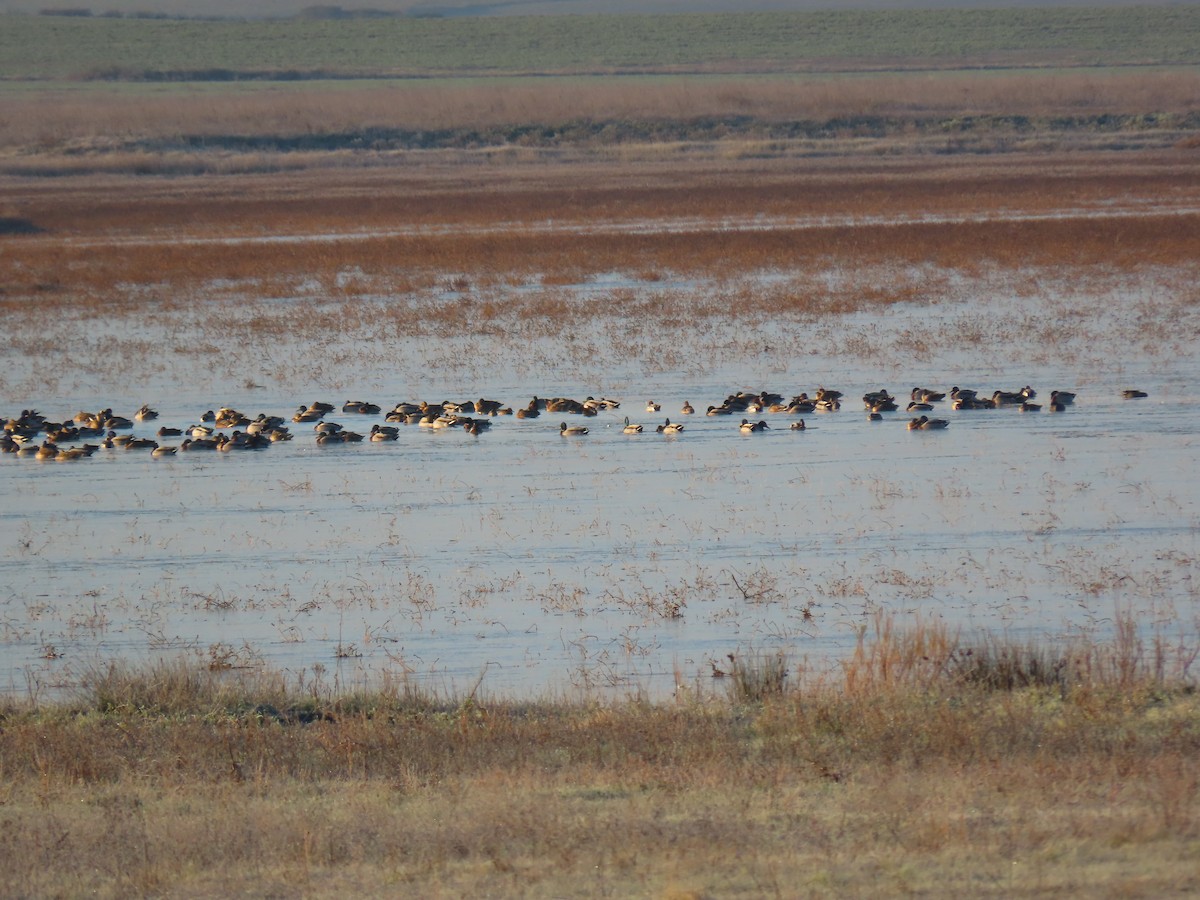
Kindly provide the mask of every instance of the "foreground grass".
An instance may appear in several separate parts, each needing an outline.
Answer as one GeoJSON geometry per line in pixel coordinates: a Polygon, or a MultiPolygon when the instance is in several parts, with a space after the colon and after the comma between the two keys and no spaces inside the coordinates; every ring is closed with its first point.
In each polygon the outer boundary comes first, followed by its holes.
{"type": "Polygon", "coordinates": [[[980,895],[1072,894],[1142,896],[1200,889],[1195,860],[1200,841],[1200,699],[1187,685],[1187,661],[1162,644],[1147,649],[1128,627],[1112,645],[1052,649],[990,641],[966,647],[935,628],[897,635],[885,622],[838,674],[788,689],[777,658],[735,660],[715,691],[686,689],[674,704],[442,700],[396,685],[369,695],[333,696],[317,687],[289,688],[278,674],[239,679],[180,666],[97,671],[77,702],[8,711],[0,735],[0,866],[27,894],[172,895],[403,893],[437,895],[615,896],[980,895]]]}

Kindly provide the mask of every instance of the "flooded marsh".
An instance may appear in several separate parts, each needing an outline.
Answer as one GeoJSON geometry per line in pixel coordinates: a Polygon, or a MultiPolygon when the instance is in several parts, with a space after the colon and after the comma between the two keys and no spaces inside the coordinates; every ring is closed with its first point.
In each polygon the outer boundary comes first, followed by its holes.
{"type": "MultiPolygon", "coordinates": [[[[286,418],[293,437],[258,451],[181,452],[167,458],[118,447],[66,462],[5,454],[0,463],[8,500],[0,513],[0,576],[9,588],[0,623],[0,670],[6,690],[41,695],[69,689],[91,667],[110,659],[197,658],[215,669],[268,666],[349,686],[397,676],[447,690],[520,696],[589,690],[666,697],[680,690],[711,691],[729,654],[783,651],[793,665],[817,671],[845,657],[875,613],[1039,640],[1109,635],[1116,616],[1129,614],[1185,661],[1200,621],[1195,587],[1200,491],[1190,476],[1197,454],[1197,314],[1193,261],[1165,260],[1144,267],[914,264],[906,260],[795,266],[710,273],[659,267],[587,272],[572,280],[450,269],[426,284],[397,288],[393,275],[354,267],[265,295],[249,281],[209,279],[180,290],[150,283],[114,285],[101,305],[8,297],[0,413],[33,408],[55,421],[107,407],[126,417],[147,403],[160,415],[125,432],[178,446],[158,428],[189,428],[218,406],[286,418]],[[322,399],[336,406],[325,418],[366,435],[398,402],[491,399],[518,410],[537,397],[613,397],[622,405],[596,414],[496,415],[482,434],[399,423],[396,441],[319,444],[313,422],[290,422],[298,407],[322,399]],[[950,422],[943,431],[910,431],[905,406],[915,385],[945,391],[958,384],[988,395],[1033,386],[1042,409],[953,410],[945,399],[926,414],[950,422]],[[837,412],[703,414],[737,391],[815,395],[819,386],[844,392],[837,412]],[[860,397],[886,388],[901,405],[872,422],[860,397]],[[379,404],[378,414],[342,413],[350,398],[379,404]],[[1077,392],[1075,404],[1052,413],[1050,392],[1077,392]],[[740,434],[742,418],[769,423],[765,432],[740,434]],[[679,435],[654,430],[667,419],[685,426],[679,435]],[[564,437],[562,422],[589,433],[564,437]],[[626,416],[644,431],[623,434],[626,416]]],[[[322,241],[298,242],[318,255],[322,241]]]]}

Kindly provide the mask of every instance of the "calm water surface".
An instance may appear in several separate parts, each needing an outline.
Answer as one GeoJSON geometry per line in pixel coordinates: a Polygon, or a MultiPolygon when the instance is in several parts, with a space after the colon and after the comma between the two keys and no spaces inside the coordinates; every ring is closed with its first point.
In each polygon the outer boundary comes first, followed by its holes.
{"type": "MultiPolygon", "coordinates": [[[[817,344],[810,324],[732,331],[723,352],[710,332],[681,348],[684,365],[645,366],[593,334],[586,359],[571,362],[553,345],[530,348],[537,372],[521,364],[523,349],[496,338],[495,360],[457,371],[437,364],[426,341],[396,344],[394,369],[373,358],[289,387],[213,367],[193,356],[147,367],[119,386],[81,374],[46,393],[10,378],[0,412],[34,406],[53,418],[107,405],[126,415],[149,401],[162,417],[134,430],[149,437],[161,425],[188,426],[214,405],[289,416],[300,402],[362,398],[389,408],[400,400],[492,398],[520,407],[535,395],[618,396],[621,409],[596,417],[497,418],[482,436],[404,426],[396,443],[317,446],[311,425],[291,425],[296,439],[263,451],[153,458],[146,452],[111,450],[74,464],[0,457],[6,501],[0,512],[0,576],[8,591],[0,612],[0,683],[16,692],[61,690],[99,660],[181,656],[325,675],[347,685],[400,674],[446,690],[518,695],[586,689],[668,695],[680,681],[711,689],[711,667],[732,653],[785,651],[796,664],[829,665],[847,654],[874,612],[1024,636],[1057,637],[1085,630],[1104,636],[1117,609],[1134,611],[1143,627],[1185,640],[1197,626],[1196,564],[1200,516],[1196,354],[1128,354],[1112,364],[1112,345],[1074,350],[1069,363],[1011,336],[988,351],[942,348],[909,357],[894,341],[870,361],[843,350],[843,341],[928,327],[928,308],[846,317],[817,344]],[[883,386],[905,401],[913,385],[1013,390],[1031,383],[1045,402],[1053,388],[1079,391],[1077,404],[1061,414],[937,409],[952,424],[945,432],[908,432],[903,411],[870,423],[858,397],[883,386]],[[806,431],[790,431],[791,416],[763,414],[772,430],[742,436],[735,418],[679,415],[685,399],[701,410],[739,389],[812,393],[819,383],[846,392],[841,412],[805,415],[806,431]],[[686,422],[684,434],[666,438],[652,429],[666,417],[686,422]],[[583,438],[560,437],[563,420],[590,427],[583,438]],[[647,427],[641,435],[621,434],[625,415],[647,427]],[[1146,400],[1123,400],[1122,387],[1148,390],[1146,400]],[[648,397],[663,404],[659,414],[644,411],[648,397]]],[[[1120,343],[1124,320],[1101,300],[1095,313],[1120,343]]],[[[335,413],[329,418],[364,432],[383,418],[335,413]]],[[[937,310],[941,329],[975,313],[949,304],[937,310]]],[[[303,351],[281,341],[271,354],[295,360],[303,351]]],[[[1195,323],[1188,321],[1183,346],[1194,346],[1195,323]]]]}

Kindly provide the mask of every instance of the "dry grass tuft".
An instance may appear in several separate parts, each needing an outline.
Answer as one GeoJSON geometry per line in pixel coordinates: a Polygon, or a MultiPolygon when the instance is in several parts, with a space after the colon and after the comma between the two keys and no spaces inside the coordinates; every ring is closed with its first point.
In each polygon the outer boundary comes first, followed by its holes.
{"type": "Polygon", "coordinates": [[[782,689],[789,664],[777,654],[735,659],[729,701],[703,696],[670,704],[439,699],[400,683],[344,695],[306,678],[289,685],[279,673],[214,673],[198,662],[100,669],[73,702],[6,708],[0,738],[0,778],[5,786],[0,864],[33,894],[278,893],[332,894],[350,884],[368,894],[418,884],[425,895],[499,894],[558,896],[584,878],[617,894],[741,895],[894,889],[900,871],[907,891],[971,893],[982,882],[1001,884],[1006,895],[1111,887],[1117,870],[1143,894],[1197,889],[1193,860],[1200,838],[1200,700],[1185,672],[1160,671],[1136,631],[1104,644],[1075,642],[1068,657],[1091,665],[1059,667],[1053,654],[989,637],[968,646],[928,623],[906,632],[880,616],[843,672],[782,689]]]}

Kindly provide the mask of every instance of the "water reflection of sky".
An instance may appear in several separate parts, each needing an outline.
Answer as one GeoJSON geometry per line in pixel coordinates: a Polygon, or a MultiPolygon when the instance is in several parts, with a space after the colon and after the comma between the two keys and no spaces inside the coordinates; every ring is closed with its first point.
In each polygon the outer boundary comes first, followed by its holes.
{"type": "MultiPolygon", "coordinates": [[[[307,349],[281,335],[256,368],[235,344],[219,358],[176,353],[167,369],[156,349],[119,372],[64,371],[46,394],[14,374],[3,382],[6,412],[33,405],[54,416],[103,405],[130,412],[149,399],[163,414],[153,425],[188,425],[216,404],[287,416],[302,401],[363,396],[387,407],[401,400],[486,396],[523,406],[532,395],[621,396],[622,409],[587,421],[591,435],[560,438],[557,415],[526,422],[502,416],[483,437],[405,427],[396,443],[318,448],[308,425],[293,426],[297,439],[264,452],[155,458],[112,450],[75,465],[0,458],[7,500],[0,512],[0,574],[9,595],[0,608],[0,676],[13,690],[65,681],[99,658],[188,654],[309,671],[319,664],[351,681],[404,671],[442,687],[468,688],[483,673],[486,690],[523,694],[585,686],[669,693],[677,678],[703,678],[727,653],[784,648],[794,660],[829,660],[853,647],[855,631],[877,609],[953,625],[1051,637],[1086,628],[1104,633],[1118,607],[1174,634],[1195,632],[1198,513],[1195,353],[1158,354],[1129,344],[1133,312],[1104,298],[1079,295],[1055,302],[1011,298],[1003,310],[951,301],[841,317],[836,321],[714,326],[668,338],[691,363],[681,369],[614,352],[611,323],[579,337],[588,357],[466,328],[433,351],[424,337],[353,357],[349,337],[331,336],[321,373],[285,385],[279,372],[301,373],[307,349]],[[914,383],[945,389],[956,382],[982,389],[1078,389],[1078,404],[1062,414],[938,410],[952,425],[942,433],[909,433],[902,412],[869,423],[857,397],[881,386],[904,398],[914,383]],[[678,439],[652,433],[688,399],[700,410],[740,388],[811,392],[819,382],[846,391],[843,411],[805,416],[809,428],[793,433],[784,415],[763,415],[774,427],[764,435],[740,435],[734,419],[691,416],[678,439]],[[931,351],[907,357],[898,333],[952,329],[981,316],[996,340],[964,349],[938,336],[931,351]],[[1003,328],[1006,316],[1067,321],[1088,309],[1088,340],[1047,342],[1003,328]],[[430,365],[448,346],[487,354],[473,363],[430,365]],[[624,415],[648,426],[643,435],[621,435],[624,415]],[[869,357],[844,349],[857,336],[876,349],[869,357]],[[1121,400],[1127,385],[1149,390],[1147,401],[1121,400]],[[648,397],[664,404],[659,416],[643,412],[648,397]]],[[[199,319],[181,311],[141,328],[139,340],[211,341],[199,319]]],[[[1194,351],[1196,322],[1179,321],[1174,340],[1194,351]]],[[[651,353],[656,337],[635,323],[629,331],[651,353]]],[[[338,414],[335,419],[367,430],[377,420],[338,414]]],[[[664,290],[624,282],[613,290],[664,290]]]]}

